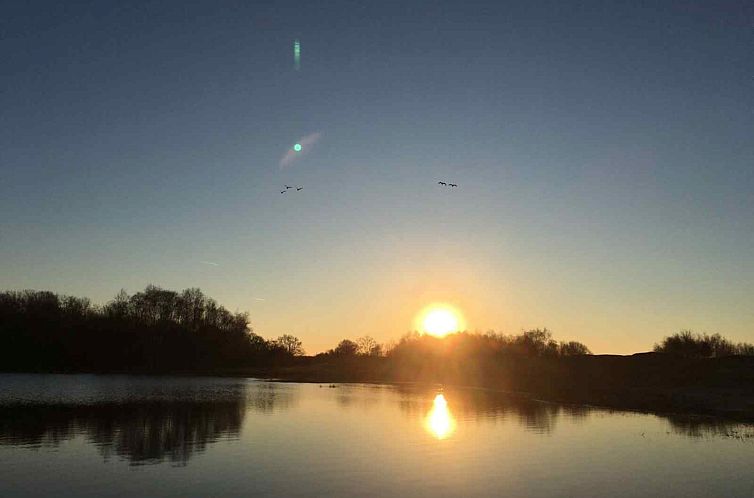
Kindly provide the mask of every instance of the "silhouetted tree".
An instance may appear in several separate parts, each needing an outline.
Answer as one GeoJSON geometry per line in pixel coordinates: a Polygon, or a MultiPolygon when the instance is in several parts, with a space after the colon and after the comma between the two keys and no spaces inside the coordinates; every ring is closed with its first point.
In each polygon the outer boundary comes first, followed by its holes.
{"type": "Polygon", "coordinates": [[[277,338],[274,342],[275,345],[280,347],[286,352],[293,356],[301,356],[305,354],[302,343],[298,338],[294,336],[289,334],[285,334],[277,338]]]}
{"type": "Polygon", "coordinates": [[[69,296],[59,296],[47,291],[12,291],[0,293],[0,370],[71,370],[78,371],[129,370],[169,370],[248,365],[272,360],[276,354],[276,347],[254,334],[249,327],[249,316],[245,313],[232,313],[201,293],[200,289],[188,289],[179,293],[151,285],[130,297],[124,290],[102,307],[93,306],[88,299],[69,296]]]}
{"type": "Polygon", "coordinates": [[[664,353],[693,358],[704,358],[719,357],[735,355],[754,355],[754,345],[746,343],[741,343],[735,344],[724,338],[719,334],[697,334],[689,330],[685,330],[665,338],[662,342],[654,346],[654,351],[664,353]]]}
{"type": "Polygon", "coordinates": [[[382,349],[381,345],[377,343],[377,341],[370,336],[364,336],[357,339],[356,343],[358,347],[357,352],[359,355],[366,356],[382,356],[382,349]]]}
{"type": "Polygon", "coordinates": [[[345,357],[350,357],[354,356],[358,353],[359,347],[355,342],[348,339],[344,339],[332,350],[332,354],[336,356],[345,357]]]}
{"type": "Polygon", "coordinates": [[[562,342],[559,344],[558,351],[561,356],[587,355],[592,353],[587,346],[582,343],[575,341],[570,341],[566,342],[562,342]]]}
{"type": "Polygon", "coordinates": [[[512,342],[514,347],[524,354],[534,356],[556,356],[558,353],[558,343],[552,339],[552,334],[547,328],[542,329],[534,329],[524,332],[520,335],[515,337],[512,342]]]}

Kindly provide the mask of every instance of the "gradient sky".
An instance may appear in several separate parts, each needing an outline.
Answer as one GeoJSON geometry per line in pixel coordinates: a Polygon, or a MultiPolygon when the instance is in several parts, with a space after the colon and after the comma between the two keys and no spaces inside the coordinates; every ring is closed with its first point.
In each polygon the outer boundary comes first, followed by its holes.
{"type": "Polygon", "coordinates": [[[645,351],[665,335],[687,328],[754,342],[754,5],[749,1],[494,2],[312,2],[139,2],[96,2],[4,2],[0,22],[0,289],[46,289],[106,301],[122,288],[134,293],[150,283],[169,288],[199,287],[231,310],[249,310],[254,330],[268,339],[287,332],[299,336],[310,354],[334,346],[339,339],[369,334],[381,341],[395,339],[413,327],[414,314],[431,301],[449,302],[463,311],[470,330],[518,333],[522,328],[549,327],[558,339],[578,339],[600,354],[645,351]],[[321,132],[321,139],[284,169],[278,163],[297,138],[321,132]],[[301,69],[293,70],[293,40],[301,40],[301,69]],[[284,184],[305,186],[301,192],[279,193],[284,184]],[[439,180],[459,183],[458,189],[441,188],[439,180]]]}

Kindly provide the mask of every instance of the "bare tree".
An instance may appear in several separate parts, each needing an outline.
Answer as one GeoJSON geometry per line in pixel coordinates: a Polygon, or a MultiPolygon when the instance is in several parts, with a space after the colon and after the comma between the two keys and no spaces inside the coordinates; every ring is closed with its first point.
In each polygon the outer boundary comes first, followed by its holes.
{"type": "Polygon", "coordinates": [[[294,356],[301,356],[305,354],[305,352],[301,340],[294,336],[290,334],[285,334],[275,339],[274,344],[279,347],[280,347],[290,354],[294,356]]]}
{"type": "Polygon", "coordinates": [[[380,356],[382,353],[382,348],[380,344],[374,339],[370,336],[367,335],[359,338],[355,341],[358,346],[357,354],[365,356],[380,356]]]}

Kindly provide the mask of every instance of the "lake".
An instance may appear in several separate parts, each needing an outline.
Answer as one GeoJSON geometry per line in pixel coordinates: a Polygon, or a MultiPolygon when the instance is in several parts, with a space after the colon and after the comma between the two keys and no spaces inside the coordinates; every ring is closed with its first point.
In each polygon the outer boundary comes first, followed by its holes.
{"type": "Polygon", "coordinates": [[[241,378],[1,374],[0,379],[0,495],[4,497],[232,497],[385,497],[390,496],[463,497],[512,496],[541,497],[754,497],[754,426],[709,419],[653,415],[547,403],[483,390],[409,386],[281,383],[241,378]]]}

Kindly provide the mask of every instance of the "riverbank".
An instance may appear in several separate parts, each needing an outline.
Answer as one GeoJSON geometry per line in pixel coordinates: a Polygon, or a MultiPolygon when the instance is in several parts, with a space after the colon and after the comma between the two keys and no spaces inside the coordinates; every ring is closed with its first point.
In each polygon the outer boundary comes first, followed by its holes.
{"type": "Polygon", "coordinates": [[[754,423],[754,357],[740,356],[705,359],[691,359],[655,353],[640,353],[628,356],[610,355],[585,355],[560,358],[524,357],[514,356],[492,360],[469,362],[465,364],[433,358],[423,359],[420,363],[406,364],[383,358],[331,358],[301,357],[285,364],[219,369],[204,369],[173,371],[138,370],[97,372],[66,371],[56,373],[114,373],[136,375],[194,375],[250,377],[280,381],[319,383],[418,383],[485,388],[555,402],[590,405],[627,410],[712,416],[754,423]]]}
{"type": "Polygon", "coordinates": [[[381,383],[396,383],[415,382],[477,387],[516,393],[549,401],[590,405],[629,410],[713,416],[754,423],[754,357],[734,357],[703,359],[690,359],[654,353],[640,353],[629,356],[609,355],[588,355],[563,358],[510,358],[494,364],[475,364],[464,370],[452,364],[437,369],[427,365],[412,372],[382,359],[370,361],[348,360],[321,362],[305,359],[296,365],[223,371],[221,375],[238,375],[286,381],[322,383],[354,382],[381,383]]]}

